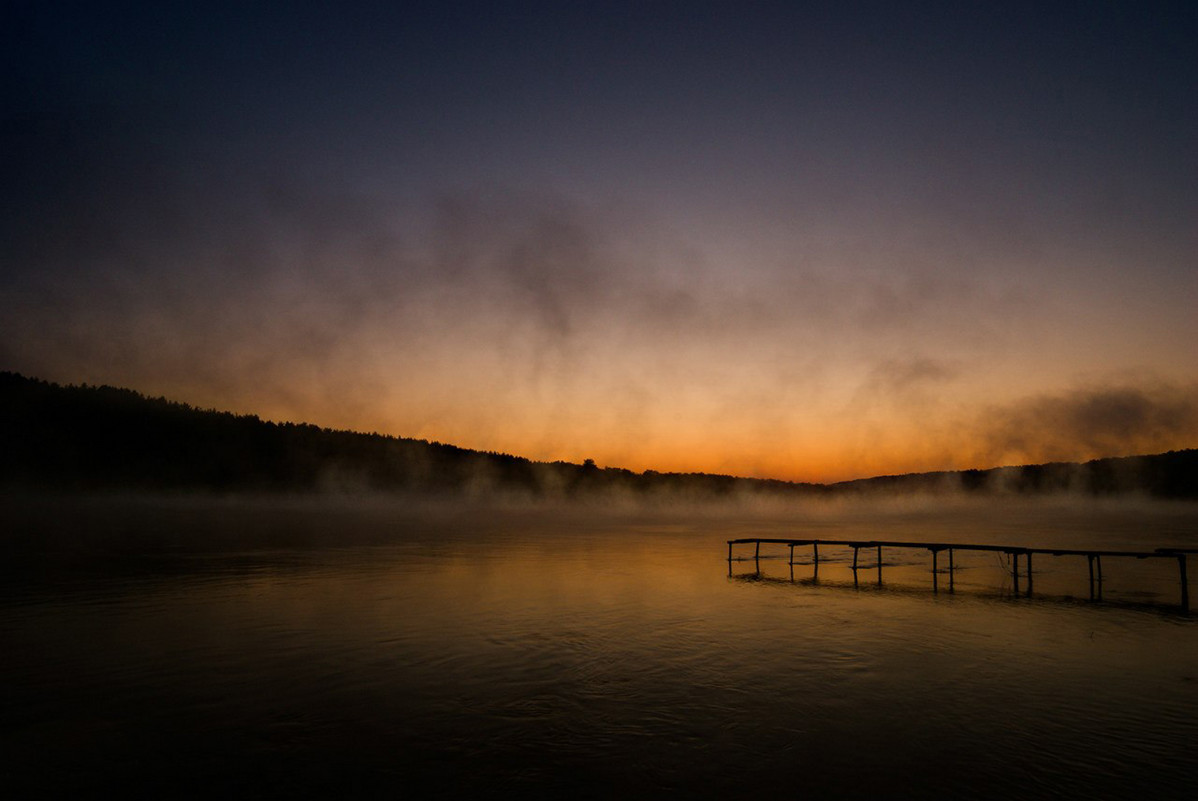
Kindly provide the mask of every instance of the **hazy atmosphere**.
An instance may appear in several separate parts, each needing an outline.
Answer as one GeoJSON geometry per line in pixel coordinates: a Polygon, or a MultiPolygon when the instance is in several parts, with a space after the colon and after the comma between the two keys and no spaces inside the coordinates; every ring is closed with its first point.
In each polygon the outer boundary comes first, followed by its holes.
{"type": "Polygon", "coordinates": [[[626,467],[827,481],[888,473],[1090,458],[1198,447],[1198,7],[1191,3],[627,3],[396,3],[184,4],[7,3],[3,26],[3,180],[0,193],[0,368],[59,382],[110,383],[203,406],[530,456],[626,467]]]}

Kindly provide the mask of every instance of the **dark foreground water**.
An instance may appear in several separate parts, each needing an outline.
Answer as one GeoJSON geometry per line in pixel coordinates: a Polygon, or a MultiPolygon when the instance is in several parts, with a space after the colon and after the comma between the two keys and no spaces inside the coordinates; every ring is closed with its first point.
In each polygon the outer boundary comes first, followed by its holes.
{"type": "Polygon", "coordinates": [[[1198,544],[1198,512],[1186,507],[1063,505],[841,508],[785,516],[478,512],[421,513],[376,503],[88,502],[9,503],[0,620],[1,781],[9,798],[112,794],[173,797],[337,796],[622,798],[627,797],[1191,798],[1198,795],[1198,622],[1179,611],[1176,564],[1105,561],[1104,603],[1088,601],[1085,561],[1041,560],[1033,598],[1015,597],[998,556],[963,561],[952,593],[933,593],[926,553],[888,554],[882,583],[853,583],[845,555],[828,550],[814,582],[811,566],[773,558],[728,564],[725,539],[743,536],[850,536],[1117,548],[1198,544]]]}

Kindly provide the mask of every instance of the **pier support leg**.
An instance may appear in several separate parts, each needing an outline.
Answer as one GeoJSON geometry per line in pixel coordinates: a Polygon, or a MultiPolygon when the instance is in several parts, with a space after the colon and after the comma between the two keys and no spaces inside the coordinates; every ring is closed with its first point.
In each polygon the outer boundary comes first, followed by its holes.
{"type": "Polygon", "coordinates": [[[877,582],[878,586],[882,586],[882,548],[879,544],[877,547],[877,574],[878,572],[877,582]]]}
{"type": "Polygon", "coordinates": [[[933,576],[933,589],[935,593],[938,593],[938,551],[934,549],[932,550],[933,562],[933,566],[932,570],[933,576]]]}
{"type": "Polygon", "coordinates": [[[733,557],[733,546],[730,541],[728,544],[728,560],[730,564],[733,557]]]}
{"type": "Polygon", "coordinates": [[[819,560],[818,547],[818,543],[813,543],[813,581],[818,582],[819,560]]]}
{"type": "Polygon", "coordinates": [[[1032,563],[1032,553],[1029,551],[1026,556],[1027,580],[1027,593],[1028,597],[1031,597],[1033,590],[1032,563]]]}
{"type": "Polygon", "coordinates": [[[792,542],[789,546],[789,557],[788,561],[792,568],[794,564],[794,545],[792,542]]]}
{"type": "Polygon", "coordinates": [[[948,548],[949,564],[949,592],[954,593],[954,563],[953,548],[948,548]]]}
{"type": "Polygon", "coordinates": [[[1011,552],[1010,554],[1012,561],[1012,567],[1013,589],[1014,594],[1018,597],[1019,591],[1018,552],[1011,552]]]}
{"type": "Polygon", "coordinates": [[[1100,554],[1095,556],[1097,571],[1097,597],[1100,602],[1103,597],[1103,579],[1101,558],[1100,554]]]}
{"type": "Polygon", "coordinates": [[[1189,609],[1188,579],[1187,572],[1187,556],[1184,554],[1178,554],[1178,559],[1180,575],[1181,601],[1181,605],[1184,611],[1188,613],[1189,609]]]}
{"type": "Polygon", "coordinates": [[[853,546],[853,556],[852,573],[853,575],[854,587],[858,587],[858,578],[859,580],[858,568],[859,546],[853,546]]]}

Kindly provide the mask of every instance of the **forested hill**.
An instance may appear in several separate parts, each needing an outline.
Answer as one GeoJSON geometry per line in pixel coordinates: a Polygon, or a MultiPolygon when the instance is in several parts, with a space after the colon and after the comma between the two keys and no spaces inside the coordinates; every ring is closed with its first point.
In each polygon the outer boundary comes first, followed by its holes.
{"type": "Polygon", "coordinates": [[[1034,494],[1066,491],[1102,495],[1136,492],[1158,497],[1198,499],[1198,449],[1156,455],[964,471],[887,476],[829,485],[806,484],[715,475],[643,472],[563,462],[537,462],[512,455],[475,451],[435,442],[327,429],[305,424],[275,423],[248,416],[208,410],[107,386],[63,386],[0,371],[0,488],[69,491],[122,490],[248,492],[403,492],[449,495],[507,492],[535,498],[597,496],[615,492],[693,498],[763,495],[800,498],[907,493],[953,492],[1034,494]]]}
{"type": "Polygon", "coordinates": [[[565,497],[621,491],[716,497],[745,493],[796,493],[822,491],[822,486],[704,474],[637,472],[585,463],[540,462],[505,454],[475,451],[436,442],[328,429],[312,425],[263,421],[256,416],[197,409],[188,405],[107,386],[62,386],[3,371],[0,375],[0,487],[63,490],[173,490],[313,492],[389,491],[440,494],[511,492],[533,497],[565,497]]]}
{"type": "Polygon", "coordinates": [[[875,477],[831,484],[827,489],[838,494],[894,494],[957,491],[976,493],[1030,495],[1060,493],[1072,493],[1101,496],[1135,493],[1161,498],[1198,500],[1198,449],[1187,449],[1152,455],[1095,459],[1084,463],[1063,462],[950,472],[938,472],[875,477]]]}

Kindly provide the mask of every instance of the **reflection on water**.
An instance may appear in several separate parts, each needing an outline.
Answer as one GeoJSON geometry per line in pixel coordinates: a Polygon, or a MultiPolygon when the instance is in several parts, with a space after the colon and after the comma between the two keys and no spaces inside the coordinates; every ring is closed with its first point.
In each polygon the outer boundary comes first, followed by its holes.
{"type": "MultiPolygon", "coordinates": [[[[725,540],[741,536],[794,536],[796,527],[891,538],[901,529],[973,526],[961,539],[1012,541],[1006,523],[981,531],[990,515],[895,514],[870,520],[851,511],[795,522],[720,517],[624,519],[506,514],[415,519],[383,510],[97,510],[45,522],[38,536],[52,536],[56,525],[93,525],[137,546],[89,551],[83,560],[28,551],[9,556],[0,610],[5,656],[0,670],[4,716],[0,769],[22,797],[120,787],[143,794],[212,796],[355,795],[489,796],[506,790],[536,797],[665,794],[716,797],[771,795],[989,798],[1013,795],[1192,797],[1197,766],[1198,634],[1195,619],[1148,605],[1061,603],[1076,577],[1063,566],[1058,593],[1046,573],[1043,599],[973,591],[930,593],[925,562],[895,553],[882,588],[852,590],[834,553],[814,583],[809,573],[790,581],[785,557],[728,576],[725,540]]],[[[1100,540],[1103,548],[1192,544],[1198,514],[1174,510],[1129,521],[1108,508],[1106,529],[1089,511],[1033,509],[1019,514],[1039,522],[1037,537],[1059,547],[1100,540]]],[[[962,568],[956,589],[992,581],[981,564],[962,568]]]]}

